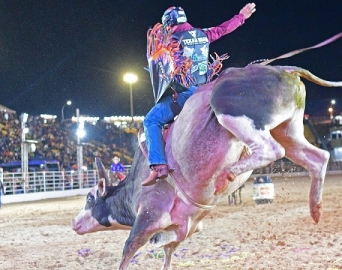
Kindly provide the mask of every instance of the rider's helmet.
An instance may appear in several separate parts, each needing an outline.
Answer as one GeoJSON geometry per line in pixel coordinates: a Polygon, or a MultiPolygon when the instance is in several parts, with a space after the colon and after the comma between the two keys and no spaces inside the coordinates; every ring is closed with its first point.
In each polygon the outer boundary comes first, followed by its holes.
{"type": "Polygon", "coordinates": [[[168,8],[164,13],[162,17],[162,23],[165,28],[169,26],[173,26],[179,24],[187,22],[187,18],[183,8],[179,7],[173,7],[175,6],[168,8]]]}

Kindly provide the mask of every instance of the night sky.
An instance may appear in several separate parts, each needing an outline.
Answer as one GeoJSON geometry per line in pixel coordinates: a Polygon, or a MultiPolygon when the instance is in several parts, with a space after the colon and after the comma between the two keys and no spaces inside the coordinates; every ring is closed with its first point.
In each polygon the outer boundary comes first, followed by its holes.
{"type": "MultiPolygon", "coordinates": [[[[154,104],[149,75],[143,68],[147,65],[146,56],[146,30],[159,21],[165,9],[174,5],[183,7],[191,24],[197,27],[208,27],[217,25],[237,14],[247,1],[233,0],[192,1],[128,0],[91,0],[87,1],[59,0],[34,1],[28,0],[1,0],[0,5],[0,79],[1,95],[0,104],[16,110],[18,114],[25,112],[35,115],[43,113],[61,116],[61,109],[67,100],[72,100],[73,105],[64,109],[65,118],[74,115],[77,107],[82,115],[99,116],[130,115],[129,85],[122,80],[123,74],[129,70],[138,74],[139,80],[133,87],[134,111],[136,115],[145,115],[154,104]]],[[[342,0],[336,0],[288,0],[284,1],[265,0],[256,2],[257,10],[245,24],[234,32],[211,44],[210,52],[220,54],[227,53],[231,56],[225,63],[224,67],[235,66],[242,67],[255,60],[275,57],[293,50],[314,45],[342,31],[342,0]]],[[[327,80],[342,80],[342,38],[325,47],[306,52],[288,59],[274,62],[273,65],[295,65],[309,70],[316,75],[327,80]]],[[[341,110],[342,88],[326,88],[304,81],[307,87],[307,112],[312,115],[319,114],[327,115],[327,107],[331,99],[337,99],[337,110],[341,110]]]]}

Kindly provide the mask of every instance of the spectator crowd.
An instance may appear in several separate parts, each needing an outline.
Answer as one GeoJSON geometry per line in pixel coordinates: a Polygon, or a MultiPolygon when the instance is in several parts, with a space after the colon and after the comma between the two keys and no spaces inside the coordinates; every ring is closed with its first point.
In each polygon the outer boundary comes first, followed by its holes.
{"type": "MultiPolygon", "coordinates": [[[[59,161],[61,168],[66,170],[75,168],[77,165],[77,136],[76,138],[77,123],[67,119],[62,123],[56,118],[47,119],[41,116],[29,116],[26,126],[28,131],[25,135],[25,140],[32,140],[37,142],[34,151],[29,151],[29,160],[34,159],[55,160],[59,161]]],[[[103,121],[97,121],[96,124],[89,123],[85,123],[86,136],[81,142],[83,146],[83,164],[89,169],[94,169],[94,161],[96,156],[100,158],[106,167],[110,167],[113,156],[119,156],[123,164],[127,165],[131,164],[135,149],[137,148],[136,132],[118,127],[112,123],[108,123],[103,121]]],[[[21,135],[22,133],[20,120],[16,113],[0,111],[0,163],[7,163],[21,160],[21,135]]]]}

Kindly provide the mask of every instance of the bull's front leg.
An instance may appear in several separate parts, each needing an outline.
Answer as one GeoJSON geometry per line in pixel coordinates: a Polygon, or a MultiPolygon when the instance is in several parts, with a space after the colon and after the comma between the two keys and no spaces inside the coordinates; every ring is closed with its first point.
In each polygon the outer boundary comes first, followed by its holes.
{"type": "Polygon", "coordinates": [[[169,213],[164,213],[163,215],[159,215],[158,212],[150,211],[145,210],[144,212],[138,215],[128,238],[125,243],[123,251],[122,258],[120,265],[118,269],[122,270],[127,269],[129,265],[131,260],[137,251],[148,242],[151,237],[156,233],[161,230],[170,225],[171,221],[169,213]]]}
{"type": "Polygon", "coordinates": [[[163,248],[165,253],[165,257],[164,264],[162,270],[171,270],[172,268],[171,264],[172,262],[172,257],[177,247],[179,246],[180,242],[173,242],[169,244],[164,246],[163,248]]]}

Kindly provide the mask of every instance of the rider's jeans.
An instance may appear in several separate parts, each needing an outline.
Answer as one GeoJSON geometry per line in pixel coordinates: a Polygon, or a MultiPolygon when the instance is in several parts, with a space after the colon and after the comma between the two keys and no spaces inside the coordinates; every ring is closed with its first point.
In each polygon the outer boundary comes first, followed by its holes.
{"type": "MultiPolygon", "coordinates": [[[[146,139],[146,143],[148,151],[148,160],[150,165],[163,164],[167,164],[165,153],[165,146],[162,134],[162,127],[167,123],[174,119],[174,115],[171,109],[171,105],[173,101],[173,96],[166,96],[159,101],[148,113],[145,117],[144,122],[144,130],[146,139]]],[[[182,108],[187,99],[194,93],[197,88],[196,86],[192,86],[186,91],[179,93],[177,100],[182,108]]]]}

